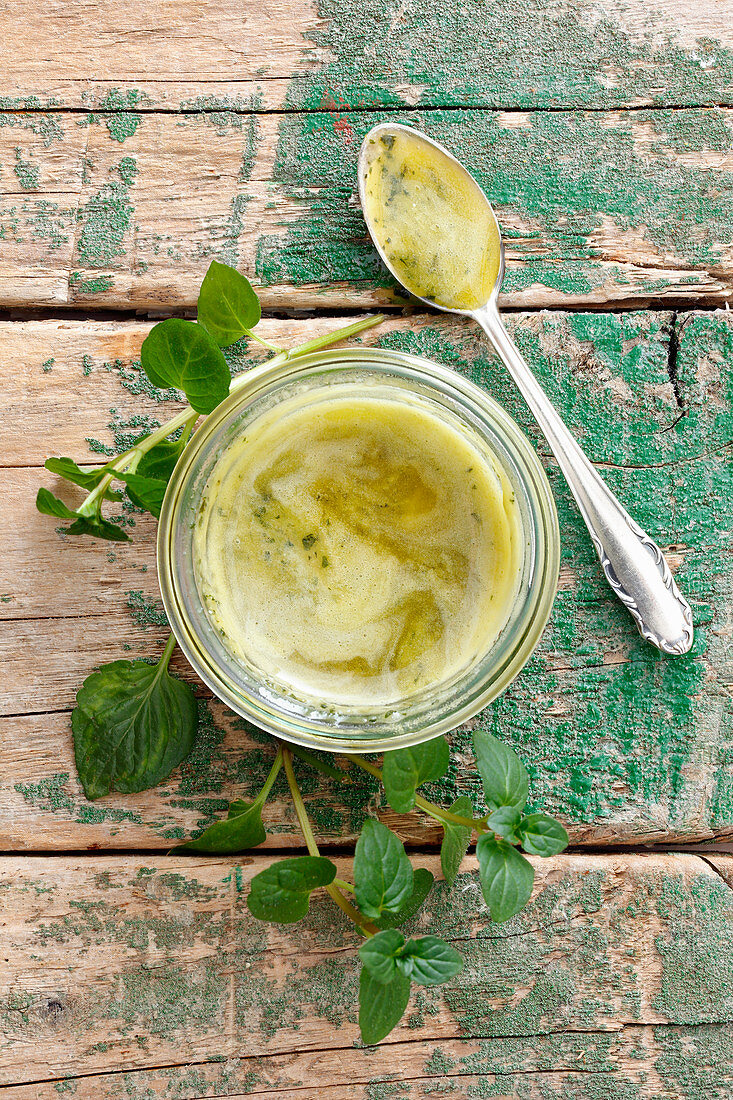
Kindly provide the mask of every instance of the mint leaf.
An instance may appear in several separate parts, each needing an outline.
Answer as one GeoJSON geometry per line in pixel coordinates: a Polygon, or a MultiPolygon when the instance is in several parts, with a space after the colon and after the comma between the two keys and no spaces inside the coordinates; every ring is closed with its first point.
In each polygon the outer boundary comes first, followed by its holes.
{"type": "Polygon", "coordinates": [[[260,802],[248,803],[241,800],[236,800],[230,804],[227,818],[212,824],[199,837],[177,846],[176,851],[184,850],[216,854],[232,854],[258,846],[266,840],[266,834],[261,815],[262,804],[260,802]]]}
{"type": "Polygon", "coordinates": [[[394,928],[377,933],[361,945],[358,952],[364,966],[375,981],[383,984],[393,981],[398,974],[397,963],[397,958],[405,944],[405,937],[394,928]]]}
{"type": "Polygon", "coordinates": [[[511,844],[485,833],[478,840],[476,851],[479,862],[479,874],[482,892],[490,911],[492,922],[503,922],[521,910],[526,904],[531,894],[534,880],[534,868],[511,844]]]}
{"type": "Polygon", "coordinates": [[[545,857],[557,854],[565,849],[569,842],[568,833],[560,822],[548,815],[541,813],[536,813],[522,817],[518,832],[519,837],[525,851],[532,854],[545,857]]]}
{"type": "Polygon", "coordinates": [[[110,541],[130,541],[129,535],[123,528],[106,520],[98,513],[88,516],[82,516],[77,512],[71,509],[62,501],[45,488],[40,488],[37,493],[36,506],[39,512],[56,518],[71,519],[75,521],[67,528],[65,533],[72,535],[78,535],[87,534],[110,541]]]}
{"type": "Polygon", "coordinates": [[[359,1023],[362,1041],[368,1045],[376,1044],[388,1035],[401,1019],[408,1004],[410,992],[410,979],[399,973],[390,983],[380,983],[365,967],[361,970],[359,992],[359,1023]]]}
{"type": "Polygon", "coordinates": [[[201,285],[198,301],[198,320],[220,346],[225,347],[236,342],[260,321],[261,309],[257,295],[248,280],[234,268],[213,260],[201,285]]]}
{"type": "Polygon", "coordinates": [[[489,828],[512,844],[519,844],[519,838],[517,834],[517,830],[522,819],[521,811],[513,806],[500,806],[489,815],[487,822],[489,828]]]}
{"type": "MultiPolygon", "coordinates": [[[[106,466],[91,470],[81,469],[72,459],[65,457],[47,459],[44,464],[46,469],[72,483],[80,486],[88,490],[94,489],[109,472],[106,466]]],[[[109,489],[104,493],[105,499],[117,501],[121,500],[121,494],[109,489]]]]}
{"type": "Polygon", "coordinates": [[[434,876],[429,870],[422,868],[413,870],[413,890],[406,902],[394,913],[384,912],[377,918],[373,918],[375,923],[381,928],[392,928],[401,925],[417,913],[426,899],[434,883],[434,876]]]}
{"type": "Polygon", "coordinates": [[[198,723],[197,705],[192,687],[168,675],[166,659],[155,666],[142,661],[117,661],[103,666],[85,680],[76,696],[77,705],[71,715],[77,769],[86,795],[91,799],[100,798],[114,790],[127,793],[137,792],[154,786],[169,774],[191,750],[198,723]]]}
{"type": "Polygon", "coordinates": [[[487,806],[491,811],[505,805],[514,806],[522,810],[528,796],[528,776],[525,768],[516,753],[490,734],[477,728],[472,735],[478,770],[482,781],[487,806]]]}
{"type": "Polygon", "coordinates": [[[62,501],[47,489],[42,487],[37,491],[36,504],[37,510],[43,514],[59,518],[77,518],[77,512],[71,509],[62,501]]]}
{"type": "Polygon", "coordinates": [[[415,804],[415,789],[422,784],[440,778],[446,771],[449,764],[449,744],[443,736],[418,745],[385,753],[382,770],[384,788],[390,806],[398,813],[408,813],[415,804]]]}
{"type": "Polygon", "coordinates": [[[409,940],[395,962],[396,966],[412,980],[423,986],[432,986],[441,984],[459,973],[463,966],[463,959],[459,952],[440,938],[431,935],[416,939],[409,940]]]}
{"type": "Polygon", "coordinates": [[[65,533],[74,536],[87,534],[94,537],[109,541],[126,542],[131,541],[129,535],[122,527],[103,518],[99,513],[90,517],[80,516],[66,529],[65,533]]]}
{"type": "Polygon", "coordinates": [[[126,484],[128,495],[134,504],[155,516],[159,518],[161,508],[167,485],[166,481],[161,479],[143,476],[138,473],[120,473],[116,476],[126,484]]]}
{"type": "Polygon", "coordinates": [[[159,479],[167,483],[171,476],[179,458],[185,448],[187,440],[182,435],[177,441],[163,441],[157,444],[144,454],[137,466],[136,473],[147,478],[159,479]]]}
{"type": "MultiPolygon", "coordinates": [[[[444,833],[440,854],[442,874],[449,885],[453,884],[458,873],[462,861],[468,850],[472,832],[471,828],[451,823],[445,823],[443,827],[444,833]]],[[[470,799],[466,796],[459,796],[449,808],[450,812],[460,816],[473,818],[473,807],[470,799]]]]}
{"type": "Polygon", "coordinates": [[[253,916],[264,921],[280,923],[292,923],[302,918],[308,911],[310,894],[313,890],[331,884],[336,874],[336,866],[325,857],[304,856],[277,861],[255,876],[252,880],[247,902],[248,907],[253,916]]]}
{"type": "Polygon", "coordinates": [[[210,413],[229,393],[230,373],[222,352],[210,334],[200,324],[173,317],[155,325],[144,340],[141,351],[142,366],[151,382],[158,387],[174,387],[184,392],[189,403],[198,413],[210,413]]]}
{"type": "Polygon", "coordinates": [[[355,848],[354,871],[357,905],[363,914],[370,919],[377,919],[385,912],[398,913],[413,893],[414,876],[412,867],[399,838],[386,827],[372,818],[367,818],[355,848]]]}

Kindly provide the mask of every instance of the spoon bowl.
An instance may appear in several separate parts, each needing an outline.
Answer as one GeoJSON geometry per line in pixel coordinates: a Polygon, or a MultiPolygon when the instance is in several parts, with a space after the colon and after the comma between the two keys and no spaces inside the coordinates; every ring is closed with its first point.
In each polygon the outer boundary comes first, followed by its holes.
{"type": "Polygon", "coordinates": [[[667,654],[680,655],[690,650],[694,639],[691,608],[680,592],[660,548],[631,517],[604,482],[547,397],[502,322],[497,301],[504,274],[504,251],[498,220],[482,188],[455,156],[433,139],[408,126],[388,122],[372,128],[363,140],[358,159],[359,195],[366,223],[373,241],[388,270],[409,293],[429,307],[474,318],[485,331],[532,412],[554,454],[578,506],[609,584],[633,617],[643,638],[667,654]]]}

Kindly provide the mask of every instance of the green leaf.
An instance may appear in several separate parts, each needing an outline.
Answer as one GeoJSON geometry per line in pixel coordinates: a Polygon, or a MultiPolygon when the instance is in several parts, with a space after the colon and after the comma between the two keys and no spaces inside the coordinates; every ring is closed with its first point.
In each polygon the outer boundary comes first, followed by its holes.
{"type": "Polygon", "coordinates": [[[520,843],[517,833],[518,827],[522,819],[521,811],[513,806],[500,806],[489,815],[487,822],[489,828],[512,844],[520,843]]]}
{"type": "Polygon", "coordinates": [[[446,773],[449,763],[449,744],[443,736],[418,745],[385,753],[382,770],[384,788],[390,806],[398,813],[407,813],[414,807],[416,788],[422,784],[439,778],[446,773]]]}
{"type": "Polygon", "coordinates": [[[129,536],[125,530],[117,525],[106,520],[98,513],[91,516],[82,516],[77,512],[71,509],[62,501],[45,488],[39,488],[36,499],[36,506],[39,512],[56,518],[71,519],[75,521],[66,530],[66,534],[77,535],[87,534],[110,541],[130,541],[129,536]]]}
{"type": "Polygon", "coordinates": [[[58,518],[73,519],[77,518],[77,512],[71,509],[62,501],[47,489],[42,487],[38,489],[36,500],[36,506],[38,511],[44,514],[58,518]]]}
{"type": "Polygon", "coordinates": [[[376,1044],[388,1035],[401,1019],[408,1004],[410,992],[410,979],[399,973],[393,981],[385,984],[376,980],[364,966],[360,975],[359,998],[359,1023],[362,1041],[368,1045],[376,1044]]]}
{"type": "Polygon", "coordinates": [[[130,537],[122,527],[105,519],[100,514],[89,517],[80,516],[66,530],[66,534],[77,536],[85,534],[108,541],[127,542],[131,541],[130,537]]]}
{"type": "Polygon", "coordinates": [[[412,980],[423,986],[432,986],[441,984],[458,974],[463,966],[463,959],[459,952],[440,938],[431,935],[416,939],[412,939],[408,941],[396,962],[396,966],[412,980]]]}
{"type": "Polygon", "coordinates": [[[490,734],[477,728],[473,734],[473,740],[477,766],[482,782],[488,809],[493,810],[504,805],[514,806],[521,810],[525,805],[528,795],[528,776],[525,768],[516,753],[490,734]]]}
{"type": "Polygon", "coordinates": [[[171,476],[177,462],[186,446],[186,440],[182,435],[177,441],[163,441],[157,444],[144,454],[137,466],[136,473],[143,477],[162,480],[167,483],[171,476]]]}
{"type": "Polygon", "coordinates": [[[392,928],[401,925],[417,913],[423,904],[434,884],[434,875],[424,867],[413,870],[413,887],[412,894],[396,913],[383,912],[380,917],[372,919],[381,928],[392,928]]]}
{"type": "MultiPolygon", "coordinates": [[[[451,823],[445,823],[443,827],[444,833],[440,854],[442,874],[449,885],[453,884],[458,873],[462,861],[468,850],[472,832],[471,828],[451,823]]],[[[459,796],[449,808],[450,812],[460,816],[473,818],[473,807],[470,799],[466,796],[459,796]]]]}
{"type": "Polygon", "coordinates": [[[217,854],[232,854],[258,846],[266,840],[266,833],[261,816],[261,802],[248,803],[241,800],[236,800],[230,804],[227,818],[212,824],[199,837],[177,846],[176,851],[184,850],[217,854]]]}
{"type": "Polygon", "coordinates": [[[257,295],[248,280],[234,268],[213,260],[201,285],[198,301],[198,319],[220,346],[225,347],[236,342],[260,321],[261,309],[257,295]]]}
{"type": "Polygon", "coordinates": [[[531,894],[534,880],[534,868],[512,845],[485,833],[478,840],[476,851],[479,862],[479,875],[483,896],[489,908],[492,922],[503,922],[521,910],[526,904],[531,894]]]}
{"type": "Polygon", "coordinates": [[[358,952],[363,964],[375,981],[382,983],[392,982],[398,974],[397,963],[397,958],[405,944],[405,937],[394,928],[379,932],[362,944],[358,952]]]}
{"type": "Polygon", "coordinates": [[[159,518],[161,508],[167,485],[165,480],[143,476],[138,473],[119,473],[119,478],[125,482],[129,496],[133,503],[159,518]]]}
{"type": "MultiPolygon", "coordinates": [[[[106,467],[89,470],[81,469],[72,459],[65,457],[47,459],[44,464],[46,469],[72,483],[80,486],[90,491],[95,488],[99,483],[109,472],[106,467]]],[[[122,499],[121,494],[108,488],[104,495],[104,499],[118,501],[122,499]]]]}
{"type": "Polygon", "coordinates": [[[560,822],[548,815],[541,813],[536,813],[522,817],[518,832],[524,850],[528,853],[543,857],[554,855],[564,850],[569,842],[568,833],[560,822]]]}
{"type": "Polygon", "coordinates": [[[383,912],[398,913],[413,893],[414,876],[412,867],[399,838],[381,823],[372,818],[367,818],[355,848],[354,870],[357,905],[363,914],[370,919],[379,918],[383,912]]]}
{"type": "Polygon", "coordinates": [[[220,349],[210,334],[200,324],[175,317],[159,323],[153,327],[143,343],[141,351],[142,365],[152,384],[162,387],[174,387],[182,390],[193,409],[201,413],[210,413],[227,396],[231,379],[227,364],[220,349]]]}
{"type": "Polygon", "coordinates": [[[87,797],[94,800],[115,790],[126,793],[137,792],[154,786],[169,774],[191,750],[198,723],[196,698],[190,686],[170,676],[164,664],[152,665],[142,661],[117,661],[103,666],[86,679],[77,694],[77,705],[72,714],[72,725],[77,769],[87,797]]]}
{"type": "Polygon", "coordinates": [[[314,889],[329,885],[336,875],[336,866],[325,857],[304,856],[281,860],[271,865],[252,879],[247,905],[253,916],[264,921],[280,923],[292,923],[302,918],[308,911],[310,894],[314,889]]]}

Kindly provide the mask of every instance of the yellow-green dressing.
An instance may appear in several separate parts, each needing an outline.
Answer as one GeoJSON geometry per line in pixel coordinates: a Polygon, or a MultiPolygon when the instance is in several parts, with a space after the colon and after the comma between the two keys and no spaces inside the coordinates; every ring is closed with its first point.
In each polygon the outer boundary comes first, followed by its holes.
{"type": "Polygon", "coordinates": [[[473,310],[486,303],[496,282],[500,264],[500,239],[495,217],[481,189],[466,171],[449,156],[419,135],[397,129],[374,137],[373,147],[367,146],[366,173],[362,181],[362,199],[372,234],[398,278],[410,292],[450,309],[473,310]]]}
{"type": "Polygon", "coordinates": [[[326,397],[295,396],[253,419],[245,432],[225,449],[209,478],[195,531],[195,564],[198,588],[211,620],[232,652],[266,677],[301,696],[346,705],[390,704],[458,674],[489,649],[509,617],[521,567],[521,523],[508,478],[489,450],[464,427],[435,412],[428,403],[387,386],[369,390],[350,382],[325,387],[326,397]]]}

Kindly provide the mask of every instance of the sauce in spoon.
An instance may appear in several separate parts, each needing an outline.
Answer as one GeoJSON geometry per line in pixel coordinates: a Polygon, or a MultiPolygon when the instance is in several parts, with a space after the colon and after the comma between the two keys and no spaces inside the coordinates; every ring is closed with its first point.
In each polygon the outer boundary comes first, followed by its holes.
{"type": "Polygon", "coordinates": [[[443,308],[466,311],[479,308],[488,300],[496,282],[500,264],[500,236],[495,217],[481,189],[462,167],[442,150],[418,135],[394,127],[393,132],[375,136],[367,147],[366,172],[361,182],[363,203],[375,240],[389,265],[406,288],[417,296],[431,300],[443,308]]]}

